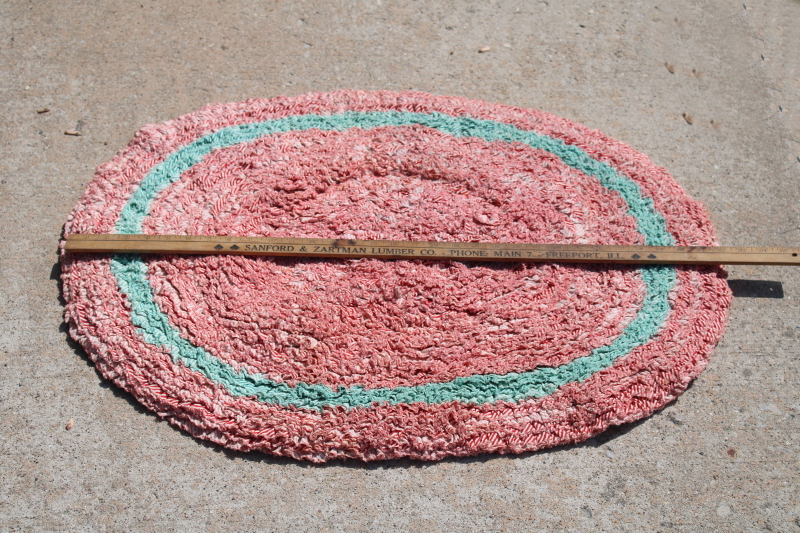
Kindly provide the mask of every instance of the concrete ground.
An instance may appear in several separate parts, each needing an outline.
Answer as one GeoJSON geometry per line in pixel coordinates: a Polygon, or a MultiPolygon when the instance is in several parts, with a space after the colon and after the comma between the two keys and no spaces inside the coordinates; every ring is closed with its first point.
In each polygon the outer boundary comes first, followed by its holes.
{"type": "Polygon", "coordinates": [[[669,170],[689,193],[706,204],[725,245],[800,245],[800,2],[793,0],[552,1],[320,0],[286,2],[226,0],[202,2],[3,0],[0,4],[0,219],[4,241],[0,255],[0,531],[662,531],[800,531],[800,269],[785,267],[730,267],[735,296],[726,333],[707,369],[675,403],[640,423],[612,430],[582,445],[517,456],[490,456],[435,462],[337,463],[319,466],[255,454],[230,453],[173,429],[104,381],[62,330],[55,250],[61,226],[98,164],[109,159],[142,124],[167,120],[206,104],[341,88],[420,90],[546,110],[598,129],[633,146],[669,170]]]}

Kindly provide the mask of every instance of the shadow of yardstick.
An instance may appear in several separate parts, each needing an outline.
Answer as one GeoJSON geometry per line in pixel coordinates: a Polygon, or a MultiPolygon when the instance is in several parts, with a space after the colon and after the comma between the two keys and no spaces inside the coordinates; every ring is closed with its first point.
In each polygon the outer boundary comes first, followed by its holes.
{"type": "Polygon", "coordinates": [[[753,298],[771,298],[780,299],[784,298],[782,283],[777,281],[746,280],[742,279],[728,280],[728,284],[732,292],[734,297],[753,298]]]}

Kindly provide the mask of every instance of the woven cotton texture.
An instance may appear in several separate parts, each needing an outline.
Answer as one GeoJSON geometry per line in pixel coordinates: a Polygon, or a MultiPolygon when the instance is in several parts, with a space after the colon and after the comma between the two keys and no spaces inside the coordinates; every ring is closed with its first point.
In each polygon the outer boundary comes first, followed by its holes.
{"type": "MultiPolygon", "coordinates": [[[[517,453],[587,439],[610,426],[643,418],[673,400],[704,367],[723,330],[730,294],[721,269],[702,267],[642,267],[366,259],[348,260],[230,256],[61,255],[63,289],[70,332],[104,375],[160,416],[195,436],[238,450],[254,450],[319,462],[335,458],[386,459],[404,456],[429,460],[488,452],[517,453]]],[[[209,106],[167,123],[143,127],[126,148],[100,168],[65,225],[65,233],[126,233],[590,244],[715,245],[713,230],[703,207],[686,195],[663,169],[632,149],[597,132],[542,112],[428,94],[346,91],[209,106]]]]}

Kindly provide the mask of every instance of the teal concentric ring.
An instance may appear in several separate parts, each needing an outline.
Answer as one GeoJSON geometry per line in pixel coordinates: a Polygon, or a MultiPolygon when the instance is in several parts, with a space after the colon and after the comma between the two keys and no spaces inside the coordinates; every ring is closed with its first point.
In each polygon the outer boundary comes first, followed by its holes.
{"type": "MultiPolygon", "coordinates": [[[[359,385],[332,388],[321,384],[300,383],[291,386],[231,366],[183,338],[156,304],[147,277],[147,266],[138,255],[115,255],[111,261],[111,271],[130,306],[131,321],[145,342],[167,350],[175,362],[201,374],[236,397],[251,397],[264,403],[318,410],[328,407],[365,407],[376,403],[393,404],[461,402],[467,404],[481,404],[502,401],[514,402],[549,395],[566,384],[583,381],[650,340],[666,320],[669,310],[668,295],[677,280],[672,267],[650,266],[638,269],[647,291],[642,304],[634,318],[612,342],[557,367],[538,367],[528,372],[474,375],[421,385],[366,389],[359,385]]],[[[390,111],[372,111],[323,115],[307,114],[227,127],[206,135],[177,150],[149,171],[122,209],[115,227],[116,233],[141,234],[142,224],[156,195],[213,151],[278,133],[309,130],[342,131],[353,128],[368,130],[377,127],[422,125],[452,136],[522,144],[554,154],[565,164],[598,180],[602,186],[617,193],[624,201],[647,245],[670,245],[674,243],[663,218],[655,209],[651,199],[643,196],[637,184],[608,165],[592,158],[581,149],[557,139],[496,121],[436,113],[417,113],[390,111]]]]}

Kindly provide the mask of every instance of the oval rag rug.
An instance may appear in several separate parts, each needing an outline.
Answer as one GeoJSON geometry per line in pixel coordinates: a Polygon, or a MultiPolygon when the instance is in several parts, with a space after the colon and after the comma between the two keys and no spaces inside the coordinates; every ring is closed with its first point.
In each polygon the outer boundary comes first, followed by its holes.
{"type": "MultiPolygon", "coordinates": [[[[344,458],[371,460],[404,457],[431,459],[488,452],[515,453],[584,440],[611,426],[645,417],[674,399],[704,367],[722,332],[731,297],[721,269],[697,267],[640,267],[366,259],[336,260],[234,256],[82,255],[62,255],[63,289],[70,332],[105,376],[160,416],[193,435],[238,450],[255,450],[314,461],[344,458]]],[[[456,241],[664,245],[715,245],[713,231],[704,208],[686,195],[666,172],[632,149],[598,132],[549,114],[466,99],[412,93],[344,91],[212,105],[167,123],[142,127],[126,148],[99,169],[66,223],[65,233],[136,233],[456,241]]]]}

